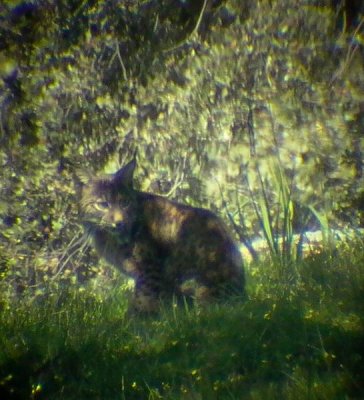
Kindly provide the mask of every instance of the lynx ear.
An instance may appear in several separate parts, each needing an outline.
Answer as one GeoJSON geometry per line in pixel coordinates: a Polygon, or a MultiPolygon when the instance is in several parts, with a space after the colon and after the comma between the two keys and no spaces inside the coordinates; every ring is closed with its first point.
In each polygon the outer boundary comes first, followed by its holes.
{"type": "Polygon", "coordinates": [[[133,190],[133,174],[136,166],[136,162],[135,158],[115,173],[113,178],[113,182],[117,188],[121,186],[129,190],[133,190]]]}

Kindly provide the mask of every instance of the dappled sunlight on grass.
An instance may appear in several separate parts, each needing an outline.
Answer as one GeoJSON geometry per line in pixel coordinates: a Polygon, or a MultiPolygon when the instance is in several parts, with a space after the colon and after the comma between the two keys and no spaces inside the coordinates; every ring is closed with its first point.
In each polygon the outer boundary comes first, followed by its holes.
{"type": "Polygon", "coordinates": [[[151,316],[128,315],[125,289],[96,289],[92,284],[80,291],[74,288],[56,293],[38,302],[29,302],[27,298],[2,311],[0,334],[3,349],[0,359],[0,389],[5,393],[28,398],[77,399],[82,398],[173,399],[202,398],[263,399],[280,397],[287,398],[310,399],[356,397],[363,393],[360,377],[362,358],[361,342],[363,338],[362,316],[356,309],[340,311],[340,304],[353,304],[363,283],[357,281],[359,269],[347,269],[361,257],[359,249],[348,258],[345,253],[331,264],[332,272],[321,260],[296,266],[297,272],[295,276],[275,276],[274,265],[261,265],[261,273],[248,274],[249,299],[243,302],[213,304],[204,307],[165,305],[159,314],[151,316]],[[340,273],[346,271],[336,292],[335,276],[340,273]],[[356,280],[357,286],[347,290],[352,280],[356,280]]]}

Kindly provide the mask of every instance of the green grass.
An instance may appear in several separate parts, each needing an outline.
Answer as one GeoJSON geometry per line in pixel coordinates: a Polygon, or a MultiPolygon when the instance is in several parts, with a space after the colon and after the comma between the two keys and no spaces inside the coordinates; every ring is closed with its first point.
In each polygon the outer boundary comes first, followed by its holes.
{"type": "Polygon", "coordinates": [[[0,399],[7,399],[258,399],[328,399],[359,399],[364,397],[362,377],[364,330],[363,332],[364,257],[361,244],[340,248],[335,256],[319,254],[285,269],[268,263],[254,264],[247,267],[249,299],[243,303],[211,305],[205,308],[165,307],[157,317],[132,317],[126,314],[125,290],[117,286],[95,281],[83,288],[52,289],[37,298],[29,294],[18,300],[10,300],[9,293],[3,290],[0,296],[0,399]]]}

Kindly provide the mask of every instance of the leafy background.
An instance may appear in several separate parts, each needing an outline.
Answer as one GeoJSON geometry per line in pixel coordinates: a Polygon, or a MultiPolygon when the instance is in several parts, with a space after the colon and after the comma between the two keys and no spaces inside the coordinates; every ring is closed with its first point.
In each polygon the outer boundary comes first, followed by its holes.
{"type": "Polygon", "coordinates": [[[315,1],[170,0],[76,1],[72,0],[4,1],[0,3],[0,396],[5,399],[279,399],[310,400],[363,398],[363,238],[358,232],[363,226],[364,26],[362,1],[329,0],[315,1]],[[258,250],[255,237],[263,238],[274,257],[246,263],[248,301],[196,307],[163,307],[159,316],[129,316],[127,310],[129,283],[107,266],[84,244],[78,213],[77,172],[112,172],[129,160],[138,148],[136,187],[189,204],[212,209],[228,222],[239,241],[258,250]],[[320,229],[324,240],[319,250],[302,259],[293,257],[292,233],[320,229]],[[353,238],[330,247],[330,226],[336,234],[351,230],[353,238]],[[279,252],[277,237],[284,239],[279,252]]]}
{"type": "Polygon", "coordinates": [[[348,2],[298,0],[246,2],[238,0],[184,1],[180,0],[112,1],[43,0],[35,2],[4,1],[0,7],[0,217],[0,274],[3,287],[18,294],[57,278],[57,283],[82,281],[97,272],[97,260],[91,251],[77,252],[77,241],[81,235],[74,177],[78,169],[112,172],[131,158],[134,150],[138,149],[137,187],[190,204],[212,209],[235,226],[240,240],[254,238],[260,233],[260,225],[254,207],[263,182],[272,212],[280,213],[274,183],[274,170],[278,164],[288,181],[295,207],[295,228],[314,229],[316,222],[307,216],[310,207],[327,217],[334,226],[362,227],[364,196],[363,173],[364,86],[363,7],[360,2],[348,2]]]}

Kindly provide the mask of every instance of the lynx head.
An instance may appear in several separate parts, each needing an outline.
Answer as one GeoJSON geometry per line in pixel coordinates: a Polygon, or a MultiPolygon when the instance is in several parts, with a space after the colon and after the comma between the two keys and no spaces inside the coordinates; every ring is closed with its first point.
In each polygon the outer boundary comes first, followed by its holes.
{"type": "Polygon", "coordinates": [[[136,165],[135,159],[134,159],[115,173],[110,175],[106,175],[96,178],[84,178],[82,187],[81,202],[80,202],[83,220],[84,224],[88,226],[111,227],[117,227],[127,231],[131,229],[136,217],[135,202],[135,192],[133,188],[133,175],[136,165]]]}

